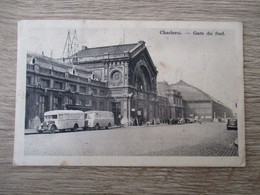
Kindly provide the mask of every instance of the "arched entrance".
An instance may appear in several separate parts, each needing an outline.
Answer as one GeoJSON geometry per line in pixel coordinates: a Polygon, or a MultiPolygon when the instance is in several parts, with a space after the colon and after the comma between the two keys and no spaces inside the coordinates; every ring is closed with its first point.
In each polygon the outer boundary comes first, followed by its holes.
{"type": "MultiPolygon", "coordinates": [[[[134,99],[132,100],[131,109],[131,116],[138,121],[143,124],[149,121],[152,122],[156,117],[156,104],[155,100],[156,92],[156,86],[153,86],[153,79],[151,75],[152,75],[147,67],[146,63],[143,61],[139,61],[136,65],[133,76],[132,81],[133,86],[135,91],[134,94],[134,99]]],[[[156,75],[155,78],[156,80],[156,75]]]]}

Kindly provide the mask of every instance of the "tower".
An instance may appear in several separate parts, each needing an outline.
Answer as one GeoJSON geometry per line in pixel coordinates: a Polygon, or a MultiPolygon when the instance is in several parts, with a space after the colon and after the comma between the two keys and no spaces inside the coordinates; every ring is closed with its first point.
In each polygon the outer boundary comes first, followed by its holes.
{"type": "Polygon", "coordinates": [[[74,53],[78,52],[78,42],[76,30],[75,30],[73,35],[72,42],[72,46],[71,51],[72,49],[72,54],[76,54],[74,53]]]}
{"type": "Polygon", "coordinates": [[[66,39],[64,48],[63,53],[63,58],[67,58],[69,57],[78,51],[78,42],[76,30],[74,32],[73,37],[71,34],[69,29],[68,32],[67,37],[66,39]]]}

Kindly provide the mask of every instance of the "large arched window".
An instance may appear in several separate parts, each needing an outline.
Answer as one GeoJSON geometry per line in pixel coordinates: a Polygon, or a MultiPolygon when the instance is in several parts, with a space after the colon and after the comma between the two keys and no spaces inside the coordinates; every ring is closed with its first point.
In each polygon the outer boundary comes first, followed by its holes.
{"type": "Polygon", "coordinates": [[[142,65],[138,64],[136,68],[133,80],[134,86],[135,88],[141,91],[150,92],[152,91],[151,80],[150,75],[145,65],[141,64],[142,65]]]}

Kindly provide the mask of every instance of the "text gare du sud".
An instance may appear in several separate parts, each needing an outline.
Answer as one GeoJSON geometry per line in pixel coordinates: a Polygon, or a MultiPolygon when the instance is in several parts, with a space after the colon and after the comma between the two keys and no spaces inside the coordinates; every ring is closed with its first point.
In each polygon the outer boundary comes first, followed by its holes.
{"type": "MultiPolygon", "coordinates": [[[[212,35],[219,36],[223,36],[225,35],[224,31],[213,31],[215,32],[209,31],[205,32],[201,31],[193,31],[192,33],[188,32],[183,33],[185,34],[200,35],[206,35],[210,36],[212,35]]],[[[162,35],[181,35],[184,34],[180,31],[169,31],[161,30],[160,33],[162,35]]]]}

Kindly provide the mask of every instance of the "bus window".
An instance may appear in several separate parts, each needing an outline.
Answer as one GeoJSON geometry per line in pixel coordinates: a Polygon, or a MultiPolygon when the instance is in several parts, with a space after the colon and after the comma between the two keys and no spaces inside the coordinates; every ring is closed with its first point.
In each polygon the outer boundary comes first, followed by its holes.
{"type": "Polygon", "coordinates": [[[45,120],[53,119],[57,119],[57,115],[48,115],[50,116],[45,116],[45,120]]]}
{"type": "Polygon", "coordinates": [[[57,119],[57,115],[51,115],[52,120],[53,119],[57,119]]]}

